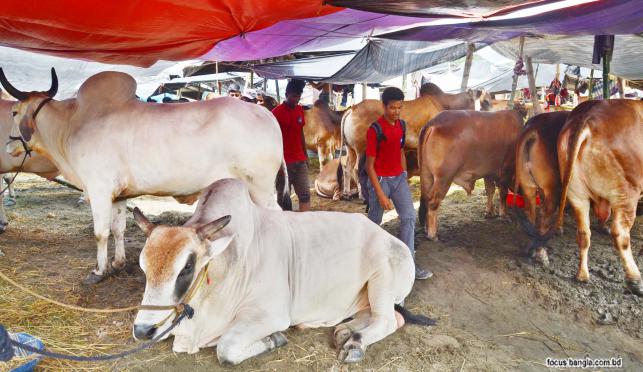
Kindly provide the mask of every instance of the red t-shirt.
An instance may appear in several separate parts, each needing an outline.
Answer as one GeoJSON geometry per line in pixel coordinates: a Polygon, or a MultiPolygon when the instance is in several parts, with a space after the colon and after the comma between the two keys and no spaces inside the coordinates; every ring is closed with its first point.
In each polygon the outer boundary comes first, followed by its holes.
{"type": "Polygon", "coordinates": [[[375,157],[374,168],[377,175],[386,177],[395,176],[399,176],[403,171],[401,163],[401,142],[403,134],[403,130],[399,119],[392,126],[382,115],[378,120],[380,127],[385,138],[379,144],[379,151],[377,141],[377,134],[374,128],[369,128],[367,132],[367,136],[366,157],[375,157]]]}
{"type": "Polygon", "coordinates": [[[282,103],[273,109],[272,112],[279,124],[282,133],[284,153],[285,162],[288,164],[307,160],[305,149],[303,148],[302,133],[303,126],[305,125],[303,108],[299,105],[294,108],[290,108],[286,103],[282,103]]]}

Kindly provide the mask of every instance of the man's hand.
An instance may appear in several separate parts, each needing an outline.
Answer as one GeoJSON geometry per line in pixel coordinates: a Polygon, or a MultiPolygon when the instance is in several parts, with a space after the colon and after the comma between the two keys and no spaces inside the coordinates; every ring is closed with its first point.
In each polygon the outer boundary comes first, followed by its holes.
{"type": "Polygon", "coordinates": [[[390,210],[394,209],[393,203],[392,203],[391,199],[385,196],[379,196],[378,199],[380,206],[385,210],[390,210]]]}

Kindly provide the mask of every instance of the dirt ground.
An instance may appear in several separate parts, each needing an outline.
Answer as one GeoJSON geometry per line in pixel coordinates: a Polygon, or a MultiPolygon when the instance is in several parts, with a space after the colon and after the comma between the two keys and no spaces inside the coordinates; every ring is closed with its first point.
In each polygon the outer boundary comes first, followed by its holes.
{"type": "MultiPolygon", "coordinates": [[[[302,370],[392,370],[397,371],[546,370],[545,358],[587,357],[622,357],[625,371],[643,371],[643,299],[630,294],[624,289],[622,268],[608,235],[593,231],[590,255],[591,283],[582,285],[573,281],[578,256],[572,219],[567,218],[564,235],[549,242],[550,267],[534,266],[517,253],[529,241],[517,225],[497,219],[484,219],[484,190],[478,187],[470,198],[459,188],[450,193],[440,210],[440,242],[427,241],[420,226],[415,230],[418,261],[436,273],[432,279],[417,282],[406,304],[409,310],[439,319],[438,325],[430,328],[407,326],[368,348],[365,360],[358,365],[346,366],[336,360],[329,328],[286,331],[289,345],[226,370],[270,370],[279,371],[302,370]]],[[[34,176],[21,175],[16,185],[17,205],[6,208],[10,223],[6,233],[0,236],[0,248],[5,254],[0,260],[0,271],[41,293],[71,304],[94,307],[114,307],[138,304],[144,287],[144,277],[137,264],[137,257],[144,243],[144,236],[128,217],[126,247],[131,269],[88,289],[79,283],[94,265],[96,252],[89,205],[77,205],[78,193],[34,176]]],[[[107,315],[84,314],[54,308],[32,298],[2,282],[0,286],[0,322],[12,331],[27,331],[43,339],[51,349],[65,352],[99,354],[119,351],[132,346],[131,327],[134,313],[107,315]]],[[[40,364],[46,370],[211,371],[224,370],[218,365],[214,348],[191,355],[171,353],[171,339],[146,352],[114,363],[92,364],[69,364],[47,360],[40,364]]],[[[157,222],[179,224],[189,217],[191,210],[166,199],[145,197],[131,201],[151,216],[167,211],[152,219],[157,222]]],[[[313,209],[364,212],[360,202],[341,202],[313,197],[313,209]]],[[[637,254],[643,247],[643,217],[638,217],[632,233],[632,246],[637,254]]],[[[393,213],[383,227],[395,235],[400,228],[393,213]]],[[[413,178],[412,187],[417,201],[419,181],[413,178]]],[[[643,257],[637,255],[639,267],[643,267],[643,257]]]]}

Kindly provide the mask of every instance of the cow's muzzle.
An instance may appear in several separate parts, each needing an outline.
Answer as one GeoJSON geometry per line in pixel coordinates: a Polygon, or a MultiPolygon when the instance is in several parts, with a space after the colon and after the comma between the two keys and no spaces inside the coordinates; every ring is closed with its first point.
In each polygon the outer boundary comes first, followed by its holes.
{"type": "Polygon", "coordinates": [[[158,328],[154,325],[147,325],[135,324],[133,328],[133,334],[136,340],[148,340],[153,338],[158,328]]]}

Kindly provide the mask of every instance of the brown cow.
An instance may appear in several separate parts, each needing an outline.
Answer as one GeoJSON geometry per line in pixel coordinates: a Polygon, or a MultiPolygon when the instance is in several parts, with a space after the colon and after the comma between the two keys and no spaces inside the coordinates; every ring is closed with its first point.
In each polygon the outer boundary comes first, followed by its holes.
{"type": "MultiPolygon", "coordinates": [[[[327,198],[339,201],[343,187],[343,173],[340,168],[340,159],[338,158],[330,161],[323,166],[321,171],[315,180],[314,184],[317,195],[323,198],[327,198]]],[[[352,197],[357,194],[357,183],[352,180],[350,188],[352,197]]],[[[346,161],[346,156],[342,156],[342,161],[346,161]]]]}
{"type": "Polygon", "coordinates": [[[333,159],[335,150],[339,148],[341,140],[340,135],[341,122],[344,111],[332,111],[325,102],[317,99],[312,108],[304,111],[304,118],[305,122],[304,131],[304,135],[307,149],[318,153],[320,166],[320,171],[326,162],[333,159]]]}
{"type": "Polygon", "coordinates": [[[544,243],[555,222],[556,214],[560,199],[560,190],[561,186],[557,152],[557,142],[558,136],[570,112],[553,112],[538,115],[530,119],[516,141],[515,150],[507,153],[505,164],[501,178],[501,188],[511,188],[514,192],[522,194],[525,203],[524,212],[517,210],[520,223],[526,231],[534,240],[529,250],[530,256],[535,257],[544,263],[548,262],[547,253],[544,247],[544,243]],[[536,202],[537,194],[540,199],[540,207],[536,202]]]}
{"type": "Polygon", "coordinates": [[[444,110],[472,110],[477,109],[476,102],[480,104],[479,110],[484,111],[491,111],[491,97],[483,90],[473,90],[469,89],[464,92],[453,94],[444,93],[436,84],[430,83],[425,83],[420,89],[420,96],[424,96],[426,95],[434,97],[444,108],[444,110]]]}
{"type": "MultiPolygon", "coordinates": [[[[377,120],[385,111],[381,100],[367,99],[347,110],[342,119],[342,138],[347,148],[347,159],[346,164],[343,168],[344,178],[353,177],[353,181],[358,179],[358,166],[366,148],[366,133],[371,124],[377,120]]],[[[423,126],[443,109],[442,105],[432,96],[422,96],[414,100],[405,101],[402,109],[400,118],[406,122],[406,131],[405,150],[415,152],[418,145],[419,132],[423,126]]],[[[343,196],[349,195],[350,191],[348,183],[344,183],[343,196]]],[[[417,174],[417,170],[407,166],[409,177],[417,174]]]]}
{"type": "MultiPolygon", "coordinates": [[[[34,153],[24,161],[24,164],[20,167],[23,157],[13,157],[3,149],[0,149],[0,174],[10,172],[14,172],[19,170],[22,172],[34,173],[44,178],[52,179],[58,175],[58,170],[53,163],[48,160],[44,156],[34,153]]],[[[13,124],[12,106],[17,102],[0,99],[0,141],[5,144],[9,139],[13,124]]],[[[3,196],[0,192],[0,233],[5,231],[8,221],[4,209],[3,196]]],[[[14,178],[10,177],[9,181],[14,178]]],[[[0,182],[0,190],[2,188],[0,182]]]]}
{"type": "MultiPolygon", "coordinates": [[[[561,172],[562,186],[560,205],[565,205],[567,199],[574,211],[577,227],[577,241],[580,251],[580,260],[576,279],[581,282],[589,281],[588,256],[591,235],[589,219],[590,201],[599,205],[598,211],[607,211],[611,209],[613,215],[611,230],[615,247],[618,251],[625,271],[625,278],[628,288],[639,296],[643,295],[643,284],[640,273],[631,251],[630,230],[635,221],[637,203],[643,191],[643,102],[631,100],[599,100],[583,102],[572,111],[558,139],[558,159],[561,172]]],[[[558,224],[562,226],[564,208],[560,208],[558,216],[558,224]]]]}
{"type": "MultiPolygon", "coordinates": [[[[513,148],[516,139],[523,125],[523,116],[520,112],[513,110],[494,112],[483,112],[458,110],[441,112],[423,128],[420,137],[419,155],[421,187],[420,222],[425,224],[428,239],[437,240],[438,219],[437,211],[451,184],[455,183],[463,187],[468,194],[472,193],[477,179],[484,178],[487,200],[486,215],[491,218],[494,214],[493,199],[496,185],[499,181],[505,154],[513,148]]],[[[505,204],[500,202],[500,216],[506,216],[505,204]]],[[[501,202],[506,197],[507,188],[500,188],[501,202]]]]}

